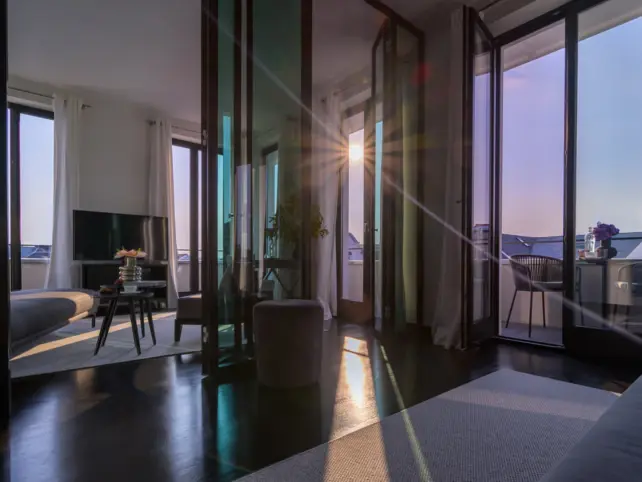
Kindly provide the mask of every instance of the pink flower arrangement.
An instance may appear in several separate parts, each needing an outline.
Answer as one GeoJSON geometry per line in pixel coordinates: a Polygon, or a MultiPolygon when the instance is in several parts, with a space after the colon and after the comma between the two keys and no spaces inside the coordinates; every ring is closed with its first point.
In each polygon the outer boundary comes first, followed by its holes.
{"type": "Polygon", "coordinates": [[[144,258],[148,255],[140,248],[136,249],[126,250],[124,247],[115,253],[114,259],[129,258],[144,258]]]}

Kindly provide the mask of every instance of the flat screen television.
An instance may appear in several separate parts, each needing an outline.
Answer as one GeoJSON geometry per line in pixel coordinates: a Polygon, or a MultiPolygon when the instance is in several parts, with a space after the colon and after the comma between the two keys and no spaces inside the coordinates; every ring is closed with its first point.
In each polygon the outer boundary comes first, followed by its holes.
{"type": "Polygon", "coordinates": [[[136,249],[140,248],[146,252],[148,261],[166,261],[168,257],[168,221],[166,217],[145,216],[74,210],[73,221],[74,259],[80,261],[102,261],[113,260],[114,254],[122,247],[129,249],[136,249]]]}

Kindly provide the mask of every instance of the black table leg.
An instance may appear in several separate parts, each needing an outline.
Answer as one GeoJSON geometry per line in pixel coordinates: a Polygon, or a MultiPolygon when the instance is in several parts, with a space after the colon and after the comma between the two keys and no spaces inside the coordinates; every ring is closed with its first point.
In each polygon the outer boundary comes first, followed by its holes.
{"type": "Polygon", "coordinates": [[[110,322],[110,316],[112,312],[112,307],[116,300],[110,300],[108,307],[107,312],[104,317],[101,325],[98,338],[96,344],[94,355],[96,355],[103,343],[103,339],[106,338],[106,333],[108,329],[110,322]]]}
{"type": "Polygon", "coordinates": [[[138,333],[134,300],[130,298],[129,301],[130,320],[133,334],[134,341],[137,353],[139,355],[141,354],[140,341],[138,333]]]}
{"type": "Polygon", "coordinates": [[[108,314],[108,318],[106,327],[103,333],[103,337],[101,342],[101,346],[104,346],[112,323],[114,318],[118,303],[118,298],[112,300],[108,314]]]}
{"type": "Polygon", "coordinates": [[[145,337],[144,316],[145,312],[144,307],[144,303],[145,299],[141,298],[140,303],[140,317],[141,333],[141,337],[143,338],[145,337]]]}
{"type": "Polygon", "coordinates": [[[154,326],[151,308],[151,300],[147,299],[147,313],[148,321],[151,337],[152,337],[153,345],[156,345],[155,327],[154,326]]]}

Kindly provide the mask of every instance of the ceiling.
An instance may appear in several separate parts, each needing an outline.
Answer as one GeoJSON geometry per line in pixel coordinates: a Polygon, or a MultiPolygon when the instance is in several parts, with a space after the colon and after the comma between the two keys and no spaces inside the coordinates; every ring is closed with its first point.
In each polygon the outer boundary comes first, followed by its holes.
{"type": "Polygon", "coordinates": [[[148,105],[180,119],[195,121],[200,120],[200,0],[8,0],[8,12],[9,74],[30,80],[63,87],[94,90],[138,103],[148,105]]]}
{"type": "MultiPolygon", "coordinates": [[[[9,74],[20,78],[70,89],[76,88],[95,91],[149,106],[173,118],[196,122],[200,121],[200,0],[8,0],[9,26],[9,74]]],[[[313,15],[313,83],[317,85],[329,84],[369,66],[371,48],[384,16],[362,0],[315,0],[313,15]]],[[[452,0],[388,0],[388,4],[408,18],[437,4],[452,0]]]]}

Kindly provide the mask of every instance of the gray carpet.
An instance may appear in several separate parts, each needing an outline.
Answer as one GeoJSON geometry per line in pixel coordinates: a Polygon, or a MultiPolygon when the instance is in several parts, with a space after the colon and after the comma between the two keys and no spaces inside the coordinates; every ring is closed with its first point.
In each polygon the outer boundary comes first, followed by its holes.
{"type": "Polygon", "coordinates": [[[175,312],[154,313],[154,320],[157,342],[155,347],[152,342],[148,326],[145,322],[146,335],[141,341],[141,356],[137,355],[134,344],[129,315],[119,315],[115,317],[106,342],[97,355],[93,355],[102,317],[97,319],[96,328],[91,328],[91,319],[85,319],[74,322],[40,339],[36,346],[12,358],[10,365],[12,377],[18,377],[69,370],[157,357],[190,353],[201,350],[200,327],[187,325],[183,327],[180,343],[174,343],[174,326],[175,312]]]}
{"type": "Polygon", "coordinates": [[[411,481],[522,482],[537,481],[563,457],[615,400],[616,396],[608,392],[507,370],[500,370],[403,411],[322,446],[317,447],[242,478],[243,482],[272,481],[326,481],[411,481]]]}

